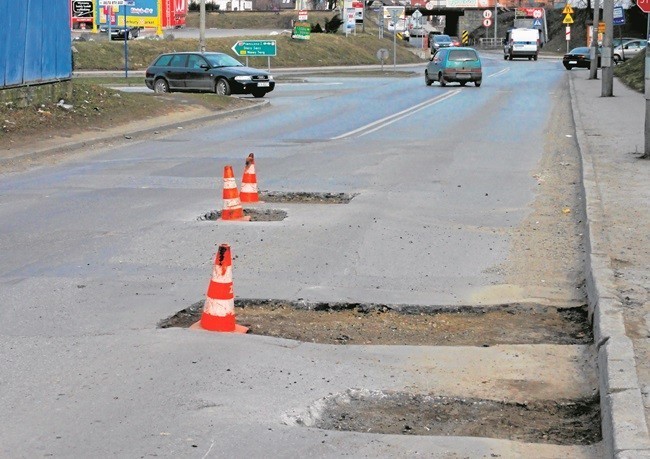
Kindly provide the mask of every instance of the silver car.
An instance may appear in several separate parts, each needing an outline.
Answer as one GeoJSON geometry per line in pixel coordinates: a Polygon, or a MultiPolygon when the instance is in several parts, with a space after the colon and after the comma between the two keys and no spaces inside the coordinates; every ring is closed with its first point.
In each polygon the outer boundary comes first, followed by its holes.
{"type": "Polygon", "coordinates": [[[640,53],[644,51],[647,45],[647,40],[641,39],[634,39],[636,40],[627,41],[613,49],[613,54],[612,56],[615,62],[621,62],[633,58],[640,53]]]}

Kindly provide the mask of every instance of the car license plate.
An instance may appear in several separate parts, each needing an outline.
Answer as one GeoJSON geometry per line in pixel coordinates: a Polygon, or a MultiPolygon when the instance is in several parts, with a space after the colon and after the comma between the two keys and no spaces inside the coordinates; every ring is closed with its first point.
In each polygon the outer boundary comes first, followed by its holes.
{"type": "Polygon", "coordinates": [[[466,80],[470,79],[470,75],[469,74],[459,73],[457,75],[456,73],[456,78],[460,80],[466,80]]]}
{"type": "Polygon", "coordinates": [[[256,86],[261,87],[269,87],[269,83],[267,82],[261,82],[256,86]]]}
{"type": "Polygon", "coordinates": [[[577,64],[577,61],[569,61],[569,64],[577,64]]]}

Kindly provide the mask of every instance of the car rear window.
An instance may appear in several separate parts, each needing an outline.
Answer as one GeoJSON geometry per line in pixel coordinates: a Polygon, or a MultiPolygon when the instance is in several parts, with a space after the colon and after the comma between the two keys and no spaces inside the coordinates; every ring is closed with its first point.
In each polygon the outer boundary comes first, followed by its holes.
{"type": "Polygon", "coordinates": [[[170,61],[172,57],[172,55],[164,55],[160,57],[159,57],[155,63],[154,65],[157,66],[168,66],[170,61]]]}
{"type": "Polygon", "coordinates": [[[478,60],[478,56],[474,51],[470,50],[454,50],[449,52],[449,56],[448,61],[474,61],[478,60]]]}
{"type": "Polygon", "coordinates": [[[439,35],[434,37],[436,42],[450,42],[451,40],[452,39],[448,36],[444,35],[439,35]]]}

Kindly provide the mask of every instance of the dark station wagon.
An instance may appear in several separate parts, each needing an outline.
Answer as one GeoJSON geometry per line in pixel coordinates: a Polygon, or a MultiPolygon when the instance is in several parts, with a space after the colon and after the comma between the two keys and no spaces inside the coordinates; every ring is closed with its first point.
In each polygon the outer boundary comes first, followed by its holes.
{"type": "Polygon", "coordinates": [[[174,91],[195,91],[214,92],[219,95],[242,94],[251,94],[255,97],[262,97],[274,89],[275,83],[272,76],[264,71],[245,66],[234,58],[226,54],[213,52],[200,53],[195,51],[161,54],[146,71],[145,78],[145,85],[157,93],[164,93],[174,91]]]}

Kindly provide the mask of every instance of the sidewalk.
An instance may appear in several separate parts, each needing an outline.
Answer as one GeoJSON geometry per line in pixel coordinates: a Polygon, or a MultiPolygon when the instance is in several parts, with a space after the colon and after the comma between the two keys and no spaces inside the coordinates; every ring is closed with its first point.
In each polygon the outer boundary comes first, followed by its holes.
{"type": "Polygon", "coordinates": [[[630,90],[615,79],[613,97],[601,97],[602,80],[588,80],[588,72],[574,71],[569,73],[573,109],[578,144],[581,152],[583,179],[587,211],[586,272],[590,311],[593,315],[595,341],[598,352],[604,445],[607,457],[626,458],[650,458],[650,441],[647,427],[650,416],[650,161],[637,159],[644,151],[645,98],[643,94],[630,90]]]}

